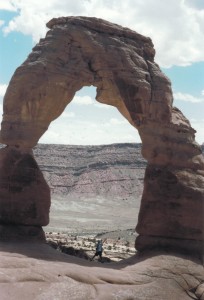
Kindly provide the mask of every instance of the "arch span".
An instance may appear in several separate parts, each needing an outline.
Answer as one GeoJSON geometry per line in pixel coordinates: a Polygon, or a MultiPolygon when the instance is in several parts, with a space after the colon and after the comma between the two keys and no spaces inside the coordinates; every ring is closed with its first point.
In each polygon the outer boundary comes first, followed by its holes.
{"type": "Polygon", "coordinates": [[[191,128],[190,123],[177,108],[172,106],[173,100],[170,82],[154,61],[155,52],[151,39],[143,36],[131,30],[100,19],[84,17],[65,17],[51,20],[47,25],[50,29],[45,38],[40,40],[26,60],[15,72],[8,87],[4,100],[4,112],[0,138],[2,143],[9,146],[2,151],[0,160],[1,176],[0,200],[1,204],[0,223],[10,223],[40,226],[47,224],[49,209],[49,192],[41,199],[34,191],[38,181],[41,192],[47,190],[46,183],[42,181],[40,171],[37,166],[33,166],[32,148],[47,129],[50,123],[60,115],[73,98],[76,92],[84,86],[97,86],[97,101],[115,106],[123,115],[139,132],[142,142],[142,154],[147,159],[148,163],[144,181],[144,189],[137,228],[139,236],[136,242],[136,248],[140,250],[150,247],[159,246],[171,246],[200,249],[203,239],[203,232],[204,160],[199,146],[195,141],[194,136],[195,130],[191,128]],[[21,175],[11,177],[13,170],[12,164],[18,165],[19,160],[23,160],[24,171],[31,172],[36,169],[33,176],[28,184],[23,181],[16,183],[21,175]],[[29,193],[36,195],[30,202],[25,200],[29,193]],[[14,192],[11,188],[16,185],[20,186],[19,190],[14,192]],[[9,179],[9,188],[5,187],[9,179]]]}

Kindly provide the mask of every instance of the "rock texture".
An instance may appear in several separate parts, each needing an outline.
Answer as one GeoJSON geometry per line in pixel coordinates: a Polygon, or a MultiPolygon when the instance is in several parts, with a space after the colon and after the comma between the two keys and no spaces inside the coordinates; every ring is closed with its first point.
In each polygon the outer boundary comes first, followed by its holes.
{"type": "Polygon", "coordinates": [[[81,146],[59,145],[39,144],[33,149],[34,156],[51,190],[52,199],[59,197],[74,198],[77,200],[81,197],[83,199],[101,197],[105,199],[125,200],[129,199],[140,202],[143,188],[144,171],[147,163],[141,155],[141,144],[126,144],[116,144],[96,146],[81,146]]]}
{"type": "MultiPolygon", "coordinates": [[[[195,248],[202,252],[203,232],[204,160],[201,154],[201,149],[194,139],[195,130],[191,126],[189,122],[178,109],[172,106],[173,99],[170,82],[154,61],[155,52],[151,39],[143,36],[129,29],[96,18],[78,17],[64,17],[51,20],[47,25],[50,29],[45,37],[36,45],[26,61],[17,69],[11,80],[4,99],[4,113],[0,141],[8,146],[4,151],[7,157],[13,157],[15,151],[22,160],[25,154],[31,155],[31,150],[48,127],[51,121],[58,117],[73,98],[75,93],[84,86],[93,85],[97,87],[96,101],[115,106],[123,115],[138,131],[142,140],[142,153],[148,164],[144,181],[144,189],[137,230],[140,236],[137,249],[142,250],[149,247],[165,245],[165,241],[173,243],[176,238],[183,246],[183,240],[190,240],[200,247],[195,248]],[[163,239],[162,244],[157,241],[163,239]]],[[[27,218],[22,217],[20,223],[32,225],[39,225],[46,222],[49,209],[44,213],[43,222],[40,214],[31,222],[33,212],[28,204],[27,218]]],[[[41,207],[48,207],[49,198],[46,192],[46,187],[41,187],[45,195],[41,201],[36,196],[35,207],[37,212],[41,212],[41,207]]],[[[9,221],[15,221],[16,207],[11,205],[9,221]]],[[[23,192],[19,189],[12,197],[12,203],[17,202],[23,192]]],[[[1,187],[0,191],[1,207],[5,202],[4,197],[5,187],[1,187]]],[[[32,184],[29,192],[34,195],[36,191],[36,185],[32,184]]],[[[28,203],[24,201],[19,210],[25,211],[28,203]]],[[[4,162],[4,153],[1,149],[2,161],[4,162]]],[[[5,221],[1,214],[0,223],[5,221]]],[[[3,163],[0,172],[4,172],[3,163]]],[[[14,167],[8,168],[12,172],[14,167]]],[[[177,242],[176,249],[180,248],[177,242]]]]}
{"type": "Polygon", "coordinates": [[[24,300],[30,299],[39,300],[46,300],[50,299],[65,300],[69,299],[76,300],[129,300],[127,299],[136,300],[181,300],[204,299],[204,276],[203,267],[198,260],[193,260],[189,256],[180,257],[172,253],[165,253],[155,252],[141,255],[137,255],[118,263],[100,264],[64,254],[64,255],[46,245],[38,244],[22,244],[0,243],[0,284],[1,300],[15,300],[19,299],[24,300]]]}
{"type": "Polygon", "coordinates": [[[49,223],[49,217],[48,213],[50,205],[50,190],[32,154],[28,152],[23,153],[19,151],[14,147],[10,147],[1,149],[0,154],[0,204],[0,220],[2,224],[9,224],[45,226],[49,223]]]}

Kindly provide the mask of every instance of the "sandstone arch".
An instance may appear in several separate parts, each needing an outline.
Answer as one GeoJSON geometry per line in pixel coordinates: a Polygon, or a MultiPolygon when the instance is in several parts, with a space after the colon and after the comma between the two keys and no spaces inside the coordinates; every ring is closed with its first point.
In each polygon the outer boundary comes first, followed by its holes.
{"type": "Polygon", "coordinates": [[[16,71],[11,80],[4,99],[4,111],[0,141],[8,146],[0,152],[1,183],[0,192],[0,224],[19,224],[39,227],[47,224],[49,211],[50,199],[48,188],[32,155],[32,148],[47,129],[51,121],[58,117],[73,98],[75,93],[84,86],[94,85],[97,89],[96,101],[115,106],[139,132],[143,145],[142,153],[148,162],[144,183],[144,189],[137,229],[139,236],[136,242],[136,248],[142,250],[149,247],[162,246],[173,246],[200,251],[203,239],[204,161],[199,145],[194,140],[194,131],[191,127],[189,122],[178,109],[172,106],[173,99],[170,82],[154,61],[155,52],[151,40],[129,29],[96,18],[78,17],[65,17],[51,20],[47,25],[50,29],[45,38],[40,40],[27,59],[16,71]],[[19,170],[23,170],[29,174],[31,180],[27,183],[19,170]],[[14,165],[17,171],[12,170],[14,165]]]}

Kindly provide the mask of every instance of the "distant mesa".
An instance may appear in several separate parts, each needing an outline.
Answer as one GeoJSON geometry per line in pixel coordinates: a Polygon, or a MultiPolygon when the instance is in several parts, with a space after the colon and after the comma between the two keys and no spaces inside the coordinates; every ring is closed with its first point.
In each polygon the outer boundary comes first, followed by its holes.
{"type": "MultiPolygon", "coordinates": [[[[49,223],[50,191],[35,160],[32,150],[53,120],[60,116],[65,108],[72,100],[76,92],[84,86],[95,86],[97,90],[96,100],[102,103],[115,106],[121,113],[139,133],[142,141],[142,155],[147,161],[147,165],[144,180],[144,188],[138,222],[136,229],[139,235],[136,241],[136,249],[141,251],[151,249],[155,247],[189,251],[196,254],[202,252],[203,237],[204,159],[201,152],[201,148],[195,141],[195,131],[180,110],[174,107],[170,80],[161,71],[159,67],[154,61],[155,52],[151,39],[143,36],[131,30],[97,18],[79,17],[63,17],[50,20],[47,25],[50,29],[45,38],[40,40],[26,60],[15,72],[11,80],[4,99],[4,111],[0,137],[1,143],[8,146],[0,151],[0,222],[2,227],[11,226],[28,226],[39,228],[49,223]]],[[[30,235],[33,231],[27,231],[30,235]]]]}

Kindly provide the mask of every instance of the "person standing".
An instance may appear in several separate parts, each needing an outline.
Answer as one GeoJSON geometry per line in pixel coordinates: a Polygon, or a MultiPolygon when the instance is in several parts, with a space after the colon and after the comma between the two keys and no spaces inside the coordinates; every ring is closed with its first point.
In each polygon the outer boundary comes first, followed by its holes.
{"type": "Polygon", "coordinates": [[[93,260],[96,256],[100,256],[99,257],[100,262],[102,259],[103,245],[102,240],[98,240],[96,247],[96,251],[94,255],[91,260],[93,260]]]}

